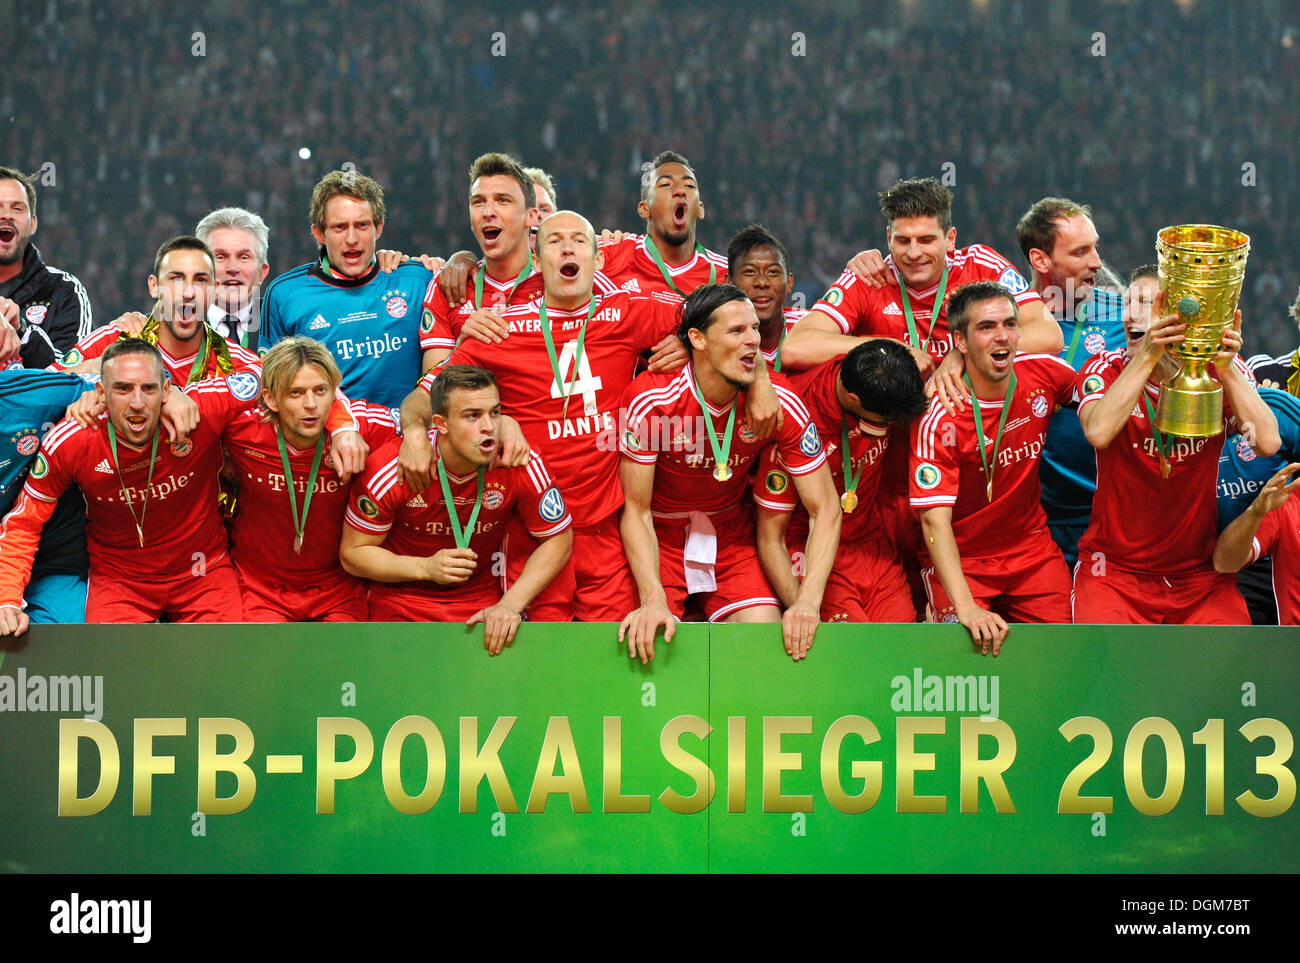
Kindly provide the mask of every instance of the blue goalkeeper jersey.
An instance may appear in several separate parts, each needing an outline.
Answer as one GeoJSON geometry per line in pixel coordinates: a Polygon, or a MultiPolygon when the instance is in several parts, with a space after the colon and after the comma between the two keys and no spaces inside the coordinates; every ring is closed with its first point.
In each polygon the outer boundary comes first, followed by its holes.
{"type": "MultiPolygon", "coordinates": [[[[1040,470],[1043,506],[1050,522],[1085,523],[1090,519],[1092,501],[1096,488],[1096,464],[1095,451],[1084,435],[1075,410],[1062,408],[1050,420],[1040,470]]],[[[1079,372],[1098,353],[1123,349],[1126,345],[1122,297],[1114,292],[1098,289],[1073,317],[1059,320],[1066,347],[1060,356],[1079,372]]]]}
{"type": "Polygon", "coordinates": [[[1300,399],[1284,391],[1268,388],[1259,388],[1259,394],[1276,417],[1282,444],[1275,456],[1258,457],[1240,431],[1225,440],[1219,463],[1217,495],[1218,526],[1220,531],[1248,507],[1270,477],[1288,463],[1300,460],[1300,399]]]}
{"type": "MultiPolygon", "coordinates": [[[[77,375],[17,368],[0,371],[0,513],[6,514],[13,508],[44,434],[63,417],[65,409],[90,388],[89,384],[77,375]]],[[[85,504],[79,490],[73,487],[60,499],[54,514],[44,527],[33,567],[34,576],[45,574],[84,574],[88,566],[85,544],[85,504]]]]}
{"type": "Polygon", "coordinates": [[[422,373],[419,328],[423,301],[433,275],[418,263],[411,260],[387,275],[374,266],[358,279],[338,277],[323,268],[321,261],[303,265],[276,277],[263,296],[259,348],[263,353],[286,335],[307,335],[326,345],[333,354],[343,375],[342,388],[351,397],[395,408],[415,386],[422,373]]]}

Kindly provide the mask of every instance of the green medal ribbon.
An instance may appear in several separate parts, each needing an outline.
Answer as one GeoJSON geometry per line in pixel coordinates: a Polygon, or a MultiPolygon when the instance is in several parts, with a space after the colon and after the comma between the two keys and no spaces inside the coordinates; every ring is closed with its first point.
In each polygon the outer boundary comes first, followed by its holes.
{"type": "Polygon", "coordinates": [[[1002,409],[996,436],[994,441],[992,461],[991,464],[986,451],[986,442],[982,427],[982,412],[979,400],[976,396],[968,374],[964,372],[963,377],[971,393],[972,407],[980,454],[987,480],[987,498],[991,504],[993,497],[993,473],[996,467],[996,459],[1007,417],[1014,395],[1016,384],[1016,376],[1013,369],[1002,409]]]}
{"type": "Polygon", "coordinates": [[[714,477],[719,481],[726,481],[731,475],[729,464],[729,454],[733,433],[738,397],[732,404],[723,440],[720,446],[707,404],[699,388],[692,369],[692,386],[696,397],[700,404],[715,461],[714,477]]]}
{"type": "Polygon", "coordinates": [[[146,484],[142,501],[142,509],[140,517],[136,518],[131,498],[127,493],[125,483],[122,476],[117,454],[116,432],[110,419],[107,424],[111,457],[119,478],[121,494],[136,524],[140,546],[144,548],[143,524],[147,510],[147,505],[161,432],[160,426],[155,428],[146,484]]]}
{"type": "Polygon", "coordinates": [[[1169,478],[1171,472],[1169,460],[1169,455],[1172,450],[1174,442],[1172,437],[1165,437],[1155,426],[1156,421],[1155,412],[1149,397],[1144,388],[1143,397],[1148,417],[1151,426],[1152,436],[1159,453],[1159,465],[1162,478],[1169,478]]]}
{"type": "Polygon", "coordinates": [[[593,296],[578,336],[574,366],[574,382],[565,383],[560,369],[544,299],[541,301],[539,315],[540,325],[556,384],[560,388],[564,401],[562,418],[567,417],[567,409],[571,392],[580,377],[580,367],[583,357],[587,325],[595,313],[597,299],[593,296]]]}
{"type": "Polygon", "coordinates": [[[1073,367],[1075,355],[1079,344],[1082,331],[1087,319],[1087,302],[1079,306],[1076,314],[1075,325],[1070,344],[1065,355],[1065,361],[1073,367]]]}
{"type": "Polygon", "coordinates": [[[303,543],[309,508],[322,459],[325,439],[324,429],[318,437],[306,489],[302,513],[300,521],[293,486],[293,475],[282,430],[277,426],[277,440],[282,461],[285,480],[290,502],[293,522],[296,534],[294,545],[294,553],[300,553],[303,543]]]}
{"type": "Polygon", "coordinates": [[[847,419],[842,419],[842,453],[843,473],[845,484],[845,490],[841,498],[841,505],[844,512],[851,513],[857,506],[858,502],[856,491],[867,462],[865,458],[855,474],[852,470],[852,465],[849,442],[849,428],[847,419]]]}
{"type": "Polygon", "coordinates": [[[920,342],[918,333],[907,291],[907,286],[900,273],[898,278],[901,292],[904,312],[909,334],[914,345],[921,350],[928,352],[928,347],[944,300],[949,274],[945,255],[945,262],[940,284],[933,305],[931,316],[931,325],[924,342],[920,342]]]}
{"type": "Polygon", "coordinates": [[[785,337],[788,332],[785,321],[783,308],[780,316],[781,326],[781,333],[774,359],[774,370],[779,373],[781,370],[781,350],[785,337]]]}
{"type": "MultiPolygon", "coordinates": [[[[530,249],[526,264],[514,281],[506,297],[506,305],[508,305],[520,284],[532,274],[532,254],[530,249]]],[[[475,273],[475,290],[474,305],[475,309],[481,309],[483,304],[484,278],[486,271],[486,265],[475,273]]]]}
{"type": "Polygon", "coordinates": [[[468,547],[483,501],[486,466],[479,466],[477,473],[477,490],[474,504],[465,528],[462,530],[442,457],[437,457],[437,468],[446,507],[453,532],[455,543],[458,549],[464,549],[468,547]]]}
{"type": "MultiPolygon", "coordinates": [[[[676,285],[666,265],[648,233],[644,238],[647,251],[660,270],[666,284],[675,292],[682,297],[687,297],[676,285]]],[[[710,260],[710,267],[709,284],[715,283],[716,277],[716,265],[710,260]]],[[[694,249],[697,254],[706,254],[706,249],[697,242],[694,249]]]]}
{"type": "MultiPolygon", "coordinates": [[[[234,370],[234,366],[226,339],[208,325],[206,321],[202,324],[200,348],[185,383],[187,385],[193,384],[207,377],[207,370],[211,357],[215,354],[219,370],[227,375],[234,370]]],[[[159,321],[151,315],[138,337],[157,347],[158,341],[159,321]]],[[[124,331],[119,340],[123,340],[128,337],[124,331]]]]}

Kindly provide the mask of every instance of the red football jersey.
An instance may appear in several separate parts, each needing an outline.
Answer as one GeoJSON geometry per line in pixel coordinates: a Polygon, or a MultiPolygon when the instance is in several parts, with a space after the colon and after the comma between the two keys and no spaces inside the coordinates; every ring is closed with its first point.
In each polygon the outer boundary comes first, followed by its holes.
{"type": "Polygon", "coordinates": [[[622,291],[597,298],[597,308],[588,324],[581,363],[575,372],[577,338],[590,305],[572,311],[547,310],[559,368],[566,383],[572,385],[566,412],[562,388],[555,379],[540,325],[540,300],[506,310],[510,336],[498,346],[467,339],[450,357],[450,363],[479,365],[492,371],[498,380],[503,412],[518,420],[531,448],[543,451],[580,528],[600,523],[621,507],[623,499],[618,473],[618,407],[642,353],[676,330],[679,299],[672,295],[634,296],[622,291]]]}
{"type": "Polygon", "coordinates": [[[993,498],[990,503],[970,402],[960,412],[950,416],[936,397],[925,415],[913,426],[910,467],[910,504],[917,510],[944,505],[952,507],[952,528],[962,558],[986,558],[1015,554],[1032,532],[1046,531],[1046,517],[1040,502],[1039,463],[1049,420],[1056,409],[1073,401],[1075,369],[1055,355],[1027,354],[1015,358],[1016,383],[1000,443],[994,451],[1004,400],[979,401],[986,455],[993,473],[993,498]]]}
{"type": "MultiPolygon", "coordinates": [[[[876,496],[885,452],[889,442],[888,430],[861,421],[841,409],[836,394],[836,381],[842,362],[837,360],[791,377],[790,382],[804,402],[823,440],[836,491],[841,494],[846,490],[843,467],[843,426],[847,423],[852,473],[860,473],[856,490],[858,504],[854,511],[843,515],[840,544],[882,534],[876,507],[876,496]]],[[[763,453],[754,484],[754,500],[760,507],[779,512],[793,512],[787,534],[790,544],[802,543],[807,537],[808,518],[775,447],[769,447],[763,453]]]]}
{"type": "MultiPolygon", "coordinates": [[[[1093,499],[1091,523],[1079,543],[1079,557],[1085,564],[1104,557],[1105,563],[1132,573],[1154,575],[1180,574],[1206,568],[1211,562],[1218,534],[1216,496],[1218,465],[1223,446],[1221,436],[1205,439],[1168,438],[1170,478],[1161,478],[1159,453],[1144,403],[1139,403],[1108,448],[1096,450],[1098,486],[1093,499]]],[[[1094,356],[1077,376],[1080,411],[1099,400],[1127,365],[1125,352],[1107,352],[1094,356]]],[[[1144,388],[1153,410],[1157,406],[1159,390],[1148,383],[1144,388]]],[[[1225,395],[1224,410],[1230,425],[1235,425],[1225,395]]],[[[1244,371],[1240,358],[1234,362],[1244,371]]]]}
{"type": "Polygon", "coordinates": [[[87,504],[87,540],[92,572],[119,578],[154,582],[188,576],[196,565],[212,563],[226,554],[226,536],[217,507],[218,476],[223,459],[219,438],[228,421],[257,398],[262,384],[253,372],[241,370],[222,379],[229,391],[198,391],[201,383],[190,390],[200,412],[200,424],[183,444],[170,444],[162,433],[150,484],[148,480],[152,440],[137,450],[119,441],[115,468],[107,431],[107,414],[102,414],[94,428],[86,429],[69,420],[61,421],[46,437],[22,493],[48,505],[54,503],[71,483],[79,485],[87,504]],[[145,544],[142,551],[136,525],[141,522],[145,544]]]}
{"type": "MultiPolygon", "coordinates": [[[[101,357],[108,346],[120,339],[122,332],[112,323],[96,330],[83,339],[54,366],[61,370],[67,370],[85,360],[101,357]]],[[[190,373],[198,357],[197,349],[186,357],[174,358],[159,345],[158,347],[168,374],[174,384],[183,387],[189,382],[190,373]]],[[[225,339],[234,371],[249,369],[260,372],[260,362],[257,354],[228,339],[225,339]]],[[[204,378],[216,378],[222,375],[215,354],[210,353],[204,378]]]]}
{"type": "Polygon", "coordinates": [[[600,249],[604,255],[602,271],[615,285],[631,293],[648,294],[659,292],[683,296],[689,295],[695,288],[711,282],[725,282],[728,278],[728,265],[725,257],[709,250],[696,251],[690,260],[679,266],[665,265],[673,283],[668,283],[658,265],[645,248],[645,235],[626,235],[617,243],[602,245],[600,249]]]}
{"type": "MultiPolygon", "coordinates": [[[[807,313],[807,309],[783,308],[784,330],[782,334],[782,340],[807,313]]],[[[779,341],[777,346],[770,351],[763,350],[762,354],[769,364],[775,364],[779,355],[781,343],[779,341]]]]}
{"type": "MultiPolygon", "coordinates": [[[[301,553],[293,550],[296,534],[275,427],[262,414],[260,408],[248,408],[231,420],[224,433],[225,446],[239,473],[239,508],[232,531],[232,557],[241,571],[257,572],[263,580],[308,585],[340,577],[343,573],[338,557],[343,518],[349,499],[349,486],[341,482],[330,461],[331,440],[327,436],[307,518],[301,553]]],[[[374,453],[397,438],[397,426],[390,409],[355,400],[348,406],[365,443],[374,453]]],[[[297,510],[301,519],[315,447],[298,450],[286,442],[294,485],[297,510]]]]}
{"type": "MultiPolygon", "coordinates": [[[[536,449],[523,468],[493,468],[486,473],[483,500],[468,547],[479,557],[475,573],[465,584],[444,586],[431,582],[371,583],[371,596],[410,605],[434,598],[453,598],[493,582],[492,556],[499,549],[512,517],[518,513],[529,532],[538,539],[560,533],[572,524],[565,502],[536,449]]],[[[398,461],[400,446],[395,440],[373,456],[366,473],[354,482],[345,519],[356,530],[376,535],[387,534],[383,547],[398,555],[429,557],[457,546],[441,486],[437,480],[419,495],[403,483],[398,461]]],[[[461,477],[448,472],[448,482],[461,526],[467,525],[477,494],[477,472],[461,477]]],[[[436,433],[430,432],[430,440],[436,445],[436,433]]]]}
{"type": "MultiPolygon", "coordinates": [[[[938,292],[939,282],[925,290],[907,292],[921,344],[929,339],[927,349],[937,363],[952,349],[953,343],[947,322],[946,307],[947,295],[963,284],[975,281],[993,281],[1009,288],[1019,306],[1041,300],[1041,296],[1033,290],[1012,264],[991,248],[976,244],[947,255],[949,273],[944,304],[939,305],[936,318],[934,301],[938,292]]],[[[890,284],[877,288],[859,279],[848,269],[812,308],[833,318],[846,335],[890,337],[914,347],[906,321],[900,284],[890,284]]],[[[886,268],[897,273],[891,255],[885,258],[886,268]]]]}
{"type": "Polygon", "coordinates": [[[1273,588],[1281,625],[1300,625],[1300,498],[1293,495],[1284,505],[1266,514],[1253,540],[1251,562],[1267,556],[1271,558],[1273,573],[1273,588]]]}
{"type": "Polygon", "coordinates": [[[620,446],[623,456],[642,464],[657,466],[651,510],[662,513],[723,512],[739,507],[746,493],[749,471],[767,446],[774,443],[786,471],[796,475],[814,472],[826,459],[818,429],[802,399],[779,374],[771,375],[784,416],[783,426],[772,441],[759,441],[749,426],[745,412],[746,392],[740,391],[730,405],[718,409],[705,400],[718,439],[721,444],[733,404],[736,414],[728,462],[732,472],[726,481],[718,481],[713,474],[716,464],[700,403],[694,390],[692,365],[670,374],[644,373],[629,385],[624,395],[620,446]]]}

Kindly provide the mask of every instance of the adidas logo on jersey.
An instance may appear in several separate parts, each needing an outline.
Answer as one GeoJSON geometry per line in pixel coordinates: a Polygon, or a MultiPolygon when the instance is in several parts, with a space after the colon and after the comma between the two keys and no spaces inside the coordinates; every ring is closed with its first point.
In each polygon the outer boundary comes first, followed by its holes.
{"type": "Polygon", "coordinates": [[[322,314],[317,314],[309,326],[308,330],[317,330],[329,328],[329,323],[322,314]]]}
{"type": "Polygon", "coordinates": [[[637,278],[632,278],[621,286],[621,290],[632,292],[639,292],[640,290],[639,284],[637,278]]]}
{"type": "Polygon", "coordinates": [[[903,313],[899,306],[896,302],[891,302],[883,309],[882,314],[887,315],[902,315],[903,313]]]}
{"type": "Polygon", "coordinates": [[[113,474],[113,469],[108,459],[106,458],[96,465],[94,471],[103,473],[113,474]]]}
{"type": "Polygon", "coordinates": [[[418,494],[406,503],[406,507],[411,508],[426,508],[428,507],[421,495],[418,494]]]}

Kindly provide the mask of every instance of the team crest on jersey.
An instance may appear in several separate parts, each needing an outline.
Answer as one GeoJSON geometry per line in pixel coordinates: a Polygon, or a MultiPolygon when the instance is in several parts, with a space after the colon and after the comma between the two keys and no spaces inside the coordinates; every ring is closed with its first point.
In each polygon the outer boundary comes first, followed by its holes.
{"type": "Polygon", "coordinates": [[[25,312],[25,319],[32,324],[41,324],[47,315],[48,307],[44,304],[33,304],[28,306],[25,312]]]}
{"type": "Polygon", "coordinates": [[[767,473],[764,482],[764,486],[769,493],[776,494],[781,494],[788,488],[789,480],[785,472],[778,470],[772,470],[767,473]]]}
{"type": "Polygon", "coordinates": [[[1106,345],[1104,333],[1094,330],[1085,334],[1083,341],[1084,349],[1091,355],[1096,355],[1101,353],[1106,349],[1106,345]]]}
{"type": "Polygon", "coordinates": [[[193,444],[191,440],[187,438],[181,441],[175,441],[171,442],[170,447],[172,454],[178,457],[183,457],[189,454],[193,448],[193,444]]]}
{"type": "Polygon", "coordinates": [[[29,456],[35,453],[39,446],[39,437],[33,432],[26,432],[13,436],[11,439],[15,446],[17,453],[21,456],[29,456]]]}
{"type": "Polygon", "coordinates": [[[752,443],[756,441],[757,437],[747,422],[743,422],[738,433],[741,440],[747,443],[752,443]]]}
{"type": "Polygon", "coordinates": [[[485,492],[483,502],[484,507],[491,511],[497,510],[504,504],[505,496],[501,488],[493,486],[488,488],[485,492]]]}
{"type": "Polygon", "coordinates": [[[627,448],[633,451],[640,451],[642,446],[641,441],[637,433],[629,427],[624,433],[624,441],[627,448]]]}
{"type": "Polygon", "coordinates": [[[43,454],[37,454],[36,458],[32,466],[30,473],[31,477],[40,479],[48,473],[48,464],[43,454]]]}
{"type": "Polygon", "coordinates": [[[429,309],[425,309],[422,314],[421,329],[422,333],[428,333],[434,328],[435,320],[433,313],[429,309]]]}
{"type": "Polygon", "coordinates": [[[258,376],[250,371],[244,370],[234,372],[227,376],[226,382],[232,396],[241,401],[249,401],[256,397],[260,388],[260,382],[258,376]]]}
{"type": "Polygon", "coordinates": [[[1030,398],[1030,407],[1032,414],[1036,417],[1041,418],[1045,417],[1049,414],[1051,406],[1045,394],[1039,389],[1034,392],[1030,398]]]}
{"type": "Polygon", "coordinates": [[[566,508],[562,495],[555,486],[551,486],[542,497],[539,508],[539,512],[542,518],[549,522],[556,522],[563,518],[566,512],[566,508]]]}
{"type": "Polygon", "coordinates": [[[1027,282],[1021,274],[1013,267],[1008,267],[1002,273],[999,278],[998,283],[1012,292],[1013,296],[1028,290],[1029,286],[1027,282]]]}
{"type": "Polygon", "coordinates": [[[800,440],[800,449],[802,453],[809,457],[817,455],[821,450],[821,442],[815,424],[810,422],[805,429],[800,440]]]}
{"type": "Polygon", "coordinates": [[[837,286],[831,288],[827,293],[824,299],[827,303],[833,306],[839,305],[842,301],[843,293],[841,289],[837,286]]]}
{"type": "Polygon", "coordinates": [[[1091,375],[1084,380],[1083,387],[1084,395],[1092,394],[1102,389],[1104,381],[1100,375],[1091,375]]]}
{"type": "Polygon", "coordinates": [[[938,620],[939,623],[948,624],[955,624],[959,622],[959,620],[955,612],[948,610],[941,614],[938,620]]]}
{"type": "Polygon", "coordinates": [[[66,353],[62,358],[61,363],[67,366],[73,366],[81,363],[83,359],[83,355],[78,349],[74,348],[66,353]]]}
{"type": "Polygon", "coordinates": [[[378,517],[379,513],[378,507],[368,496],[363,496],[358,499],[358,507],[361,513],[367,518],[374,519],[378,517]]]}
{"type": "Polygon", "coordinates": [[[404,317],[408,311],[408,304],[405,298],[399,294],[395,294],[386,298],[385,306],[388,313],[391,317],[399,319],[404,317]]]}
{"type": "Polygon", "coordinates": [[[1241,461],[1246,462],[1252,461],[1257,457],[1255,452],[1244,435],[1237,439],[1235,449],[1238,457],[1241,461]]]}
{"type": "Polygon", "coordinates": [[[923,489],[928,490],[935,488],[939,483],[941,479],[941,474],[938,468],[930,463],[923,463],[917,467],[915,474],[915,480],[918,486],[923,489]]]}

